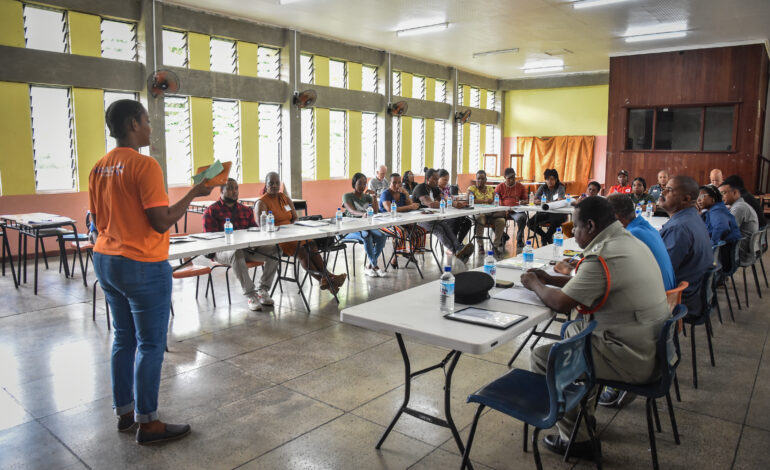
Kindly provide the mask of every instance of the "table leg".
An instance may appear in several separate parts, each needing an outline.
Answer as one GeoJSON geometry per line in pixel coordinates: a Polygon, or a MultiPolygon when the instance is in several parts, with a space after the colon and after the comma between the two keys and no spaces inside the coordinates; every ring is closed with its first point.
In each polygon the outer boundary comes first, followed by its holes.
{"type": "Polygon", "coordinates": [[[43,241],[39,237],[39,230],[35,228],[35,236],[34,234],[35,242],[35,247],[34,270],[34,295],[37,295],[38,277],[38,270],[39,248],[39,243],[43,241]]]}
{"type": "MultiPolygon", "coordinates": [[[[16,275],[12,256],[12,252],[7,237],[7,233],[4,226],[3,228],[3,259],[4,261],[6,251],[7,252],[9,261],[10,269],[13,279],[15,287],[18,288],[19,286],[19,281],[16,275]]],[[[3,275],[5,275],[5,263],[3,260],[3,275]]]]}
{"type": "Polygon", "coordinates": [[[451,379],[459,358],[462,353],[456,350],[450,351],[441,362],[412,373],[408,354],[401,333],[396,333],[397,342],[404,362],[405,374],[404,399],[401,406],[376,445],[375,449],[380,449],[386,439],[403,413],[435,425],[448,428],[451,432],[461,455],[465,449],[459,433],[452,418],[451,411],[451,379]],[[442,369],[449,363],[445,376],[444,397],[444,407],[445,419],[416,410],[409,407],[411,388],[411,382],[413,378],[436,369],[442,369]]]}
{"type": "MultiPolygon", "coordinates": [[[[88,284],[86,278],[86,273],[85,268],[83,263],[82,254],[79,244],[79,238],[77,235],[77,231],[74,222],[71,226],[75,235],[76,250],[78,256],[84,285],[88,288],[88,284]]],[[[74,275],[74,265],[73,267],[73,277],[74,275]]]]}

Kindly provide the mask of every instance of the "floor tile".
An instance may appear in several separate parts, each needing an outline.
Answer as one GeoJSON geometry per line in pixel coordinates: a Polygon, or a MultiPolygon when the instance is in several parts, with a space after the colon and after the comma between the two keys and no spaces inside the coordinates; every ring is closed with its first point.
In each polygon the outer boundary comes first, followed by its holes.
{"type": "Polygon", "coordinates": [[[44,427],[35,420],[0,432],[0,468],[9,469],[43,469],[78,468],[79,462],[76,456],[63,445],[44,427]]]}

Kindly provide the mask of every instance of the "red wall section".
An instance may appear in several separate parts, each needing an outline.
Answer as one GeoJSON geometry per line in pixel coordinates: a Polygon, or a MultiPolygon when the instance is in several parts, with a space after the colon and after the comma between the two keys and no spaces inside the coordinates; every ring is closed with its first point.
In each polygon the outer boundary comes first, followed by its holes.
{"type": "Polygon", "coordinates": [[[307,201],[308,209],[308,215],[314,215],[319,214],[325,217],[331,217],[336,213],[336,209],[342,206],[342,196],[346,193],[353,191],[351,180],[347,179],[322,180],[318,181],[303,181],[302,186],[303,199],[307,201]]]}

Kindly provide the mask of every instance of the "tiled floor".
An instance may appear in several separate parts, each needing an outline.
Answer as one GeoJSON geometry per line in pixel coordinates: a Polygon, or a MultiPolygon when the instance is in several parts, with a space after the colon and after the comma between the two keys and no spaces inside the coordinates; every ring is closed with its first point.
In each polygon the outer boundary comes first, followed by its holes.
{"type": "MultiPolygon", "coordinates": [[[[194,433],[178,442],[155,447],[139,447],[130,435],[117,433],[111,406],[109,363],[111,336],[106,326],[103,297],[98,293],[96,322],[92,321],[91,290],[84,287],[79,277],[68,280],[56,272],[54,259],[50,270],[41,272],[40,296],[33,296],[30,284],[15,290],[9,276],[0,281],[0,468],[182,468],[186,470],[230,468],[427,469],[459,468],[460,457],[449,432],[405,415],[380,451],[373,448],[403,397],[403,366],[394,337],[341,324],[338,309],[423,283],[413,267],[383,279],[366,279],[361,271],[342,290],[339,308],[329,294],[313,288],[309,296],[312,312],[307,315],[294,288],[276,296],[275,310],[251,313],[234,285],[233,304],[227,306],[224,279],[217,277],[218,308],[202,295],[195,301],[193,280],[175,281],[173,296],[176,315],[172,320],[160,394],[161,416],[169,422],[190,422],[194,433]]],[[[679,372],[683,402],[674,402],[683,444],[675,446],[665,413],[657,440],[662,468],[755,469],[770,468],[770,358],[764,355],[770,326],[769,288],[759,300],[752,282],[749,286],[751,307],[736,312],[736,323],[731,322],[722,296],[722,308],[726,323],[715,327],[716,368],[710,367],[703,329],[697,331],[700,389],[692,389],[689,338],[684,338],[684,359],[679,372]]],[[[638,400],[620,412],[603,408],[598,411],[605,468],[651,468],[642,400],[638,400]]],[[[473,453],[476,468],[535,468],[531,453],[522,453],[522,424],[490,411],[481,420],[473,453]]],[[[506,362],[518,344],[513,343],[484,356],[462,356],[455,373],[452,394],[454,418],[465,440],[475,407],[463,403],[466,395],[506,371],[506,362]]],[[[443,373],[436,371],[415,380],[411,391],[413,407],[426,412],[441,412],[443,373]]],[[[414,369],[438,362],[446,351],[408,341],[414,369]]],[[[555,455],[543,451],[544,465],[549,468],[591,468],[591,462],[562,463],[555,455]]],[[[426,256],[426,280],[436,279],[440,271],[426,256]]],[[[528,366],[527,348],[515,365],[528,366]]],[[[737,279],[742,298],[743,282],[737,279]]]]}

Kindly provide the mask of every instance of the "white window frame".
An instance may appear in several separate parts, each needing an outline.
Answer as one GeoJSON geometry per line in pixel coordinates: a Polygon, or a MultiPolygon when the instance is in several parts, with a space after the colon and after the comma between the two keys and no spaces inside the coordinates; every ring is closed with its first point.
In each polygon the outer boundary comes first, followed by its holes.
{"type": "Polygon", "coordinates": [[[402,92],[401,71],[392,71],[392,95],[397,96],[401,96],[402,92]]]}
{"type": "Polygon", "coordinates": [[[434,123],[434,168],[440,169],[443,168],[451,173],[451,160],[448,155],[451,148],[451,127],[448,120],[444,120],[436,119],[434,123]]]}
{"type": "Polygon", "coordinates": [[[258,56],[257,73],[258,77],[280,80],[280,68],[281,64],[280,57],[280,49],[266,46],[258,46],[258,56]]]}
{"type": "Polygon", "coordinates": [[[282,173],[282,112],[281,105],[264,103],[259,103],[258,108],[259,130],[259,173],[260,181],[264,181],[266,174],[271,171],[276,171],[280,176],[282,173]],[[267,130],[263,122],[270,115],[275,116],[277,120],[276,129],[267,130]],[[267,162],[268,152],[274,148],[276,152],[275,161],[267,162]]]}
{"type": "Polygon", "coordinates": [[[435,101],[445,103],[447,102],[447,82],[444,80],[440,80],[436,79],[435,82],[435,90],[434,97],[435,101]]]}
{"type": "Polygon", "coordinates": [[[422,76],[414,75],[412,81],[412,98],[423,100],[427,99],[426,98],[426,78],[422,76]]]}
{"type": "Polygon", "coordinates": [[[410,165],[411,167],[411,171],[416,174],[422,173],[425,166],[425,119],[416,117],[412,117],[412,152],[410,165]]]}
{"type": "Polygon", "coordinates": [[[345,61],[333,59],[329,59],[329,86],[332,87],[347,89],[348,87],[348,81],[347,64],[345,61]],[[334,70],[336,68],[341,68],[342,72],[341,76],[337,76],[334,70]]]}
{"type": "Polygon", "coordinates": [[[36,193],[49,193],[72,192],[78,191],[78,175],[77,156],[74,135],[74,109],[71,87],[54,87],[30,85],[29,89],[33,151],[33,163],[35,171],[36,193]],[[59,90],[66,93],[67,111],[66,109],[67,130],[59,129],[55,130],[63,140],[60,145],[52,145],[53,133],[52,123],[48,120],[53,118],[55,114],[42,107],[51,103],[51,99],[41,96],[36,98],[36,92],[46,93],[41,90],[59,90]],[[45,173],[43,161],[49,156],[42,153],[53,149],[61,154],[51,156],[58,161],[53,162],[57,170],[55,175],[46,175],[45,182],[41,181],[41,174],[45,173]],[[59,185],[52,185],[49,179],[63,184],[59,185]],[[41,106],[36,113],[35,106],[41,106]]]}
{"type": "Polygon", "coordinates": [[[487,96],[486,109],[493,110],[497,110],[497,92],[494,90],[487,90],[487,96]]]}
{"type": "Polygon", "coordinates": [[[364,64],[362,67],[362,91],[365,91],[374,93],[378,93],[379,80],[378,77],[378,69],[376,66],[372,66],[364,64]]]}
{"type": "Polygon", "coordinates": [[[315,180],[317,167],[316,160],[316,145],[315,112],[315,108],[305,108],[301,110],[301,145],[302,167],[302,180],[315,180]]]}
{"type": "Polygon", "coordinates": [[[469,148],[469,173],[473,174],[481,168],[480,130],[481,126],[479,123],[470,123],[469,148]]]}
{"type": "Polygon", "coordinates": [[[300,54],[300,83],[315,84],[315,75],[314,60],[312,55],[308,54],[300,54]]]}
{"type": "Polygon", "coordinates": [[[237,51],[236,42],[230,39],[212,36],[210,39],[210,71],[215,72],[233,74],[237,74],[237,51]],[[221,48],[222,57],[215,56],[220,53],[221,48]]]}
{"type": "Polygon", "coordinates": [[[165,95],[164,100],[166,155],[166,178],[169,186],[186,186],[190,184],[193,172],[192,145],[192,128],[191,123],[190,100],[188,96],[181,96],[165,95]],[[178,125],[170,115],[170,105],[181,108],[178,125]],[[179,134],[178,138],[170,137],[171,132],[179,134]],[[172,122],[175,124],[172,129],[172,122]]]}
{"type": "Polygon", "coordinates": [[[344,110],[332,110],[329,110],[329,121],[330,125],[329,130],[329,150],[330,160],[329,162],[330,178],[335,179],[348,177],[349,160],[348,155],[348,113],[344,110]],[[338,121],[342,121],[341,135],[335,135],[335,130],[332,125],[335,121],[334,115],[338,121]],[[336,143],[338,148],[334,148],[336,143]]]}
{"type": "Polygon", "coordinates": [[[231,161],[232,165],[230,172],[230,177],[235,178],[240,184],[242,181],[242,169],[241,146],[240,138],[241,132],[240,106],[238,101],[232,100],[224,100],[212,99],[212,113],[213,147],[214,159],[222,162],[231,161]],[[226,113],[229,112],[229,116],[223,116],[223,118],[229,117],[230,121],[218,119],[217,107],[226,113]],[[229,132],[230,138],[228,143],[227,135],[229,132]]]}
{"type": "Polygon", "coordinates": [[[480,102],[480,89],[476,87],[471,87],[470,90],[470,107],[476,108],[480,108],[481,107],[480,102]]]}
{"type": "Polygon", "coordinates": [[[42,50],[61,53],[70,53],[70,48],[69,31],[68,12],[66,10],[33,4],[23,3],[23,19],[25,39],[25,47],[31,49],[42,50]],[[40,18],[40,15],[44,15],[48,18],[44,21],[53,23],[51,25],[39,24],[33,22],[33,17],[40,18]],[[58,40],[54,40],[53,36],[57,33],[60,29],[61,36],[58,40]],[[54,27],[53,22],[56,22],[55,14],[61,15],[58,20],[59,24],[54,27]]]}
{"type": "Polygon", "coordinates": [[[378,145],[378,115],[375,113],[362,112],[362,163],[361,167],[364,174],[371,177],[375,174],[378,166],[378,153],[377,149],[378,145]]]}
{"type": "Polygon", "coordinates": [[[101,18],[101,57],[110,58],[118,60],[135,61],[138,59],[138,51],[136,27],[136,23],[132,22],[114,20],[105,18],[101,18]],[[109,42],[114,41],[118,41],[125,38],[114,38],[105,37],[105,25],[114,24],[128,25],[130,28],[129,33],[129,37],[126,38],[129,44],[126,46],[127,52],[122,55],[116,52],[109,52],[116,47],[110,45],[109,42]],[[107,47],[104,46],[107,42],[107,47]]]}
{"type": "Polygon", "coordinates": [[[187,32],[164,28],[162,33],[163,39],[163,64],[169,66],[174,66],[186,68],[189,68],[189,44],[187,32]],[[183,43],[180,47],[183,51],[184,57],[182,61],[174,61],[175,56],[180,56],[183,54],[178,54],[171,50],[172,46],[172,35],[180,35],[179,39],[183,43]]]}

